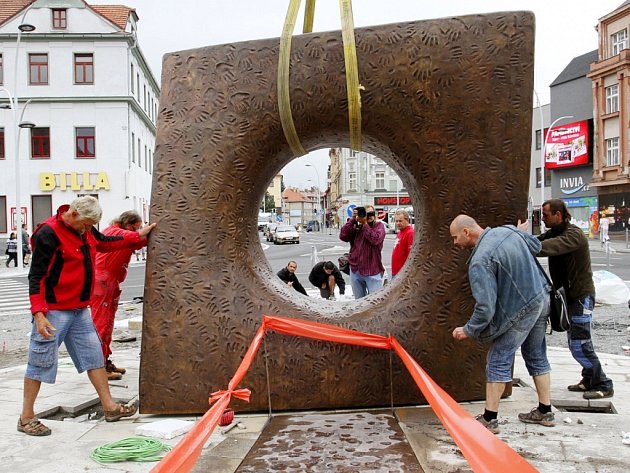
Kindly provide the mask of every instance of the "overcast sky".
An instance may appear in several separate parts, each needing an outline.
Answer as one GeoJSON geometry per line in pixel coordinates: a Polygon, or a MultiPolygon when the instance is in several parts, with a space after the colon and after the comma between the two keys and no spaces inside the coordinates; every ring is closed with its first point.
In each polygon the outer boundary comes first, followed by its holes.
{"type": "MultiPolygon", "coordinates": [[[[597,49],[597,34],[594,28],[599,18],[609,13],[622,4],[624,0],[445,0],[437,1],[409,0],[354,0],[353,5],[354,27],[481,13],[511,10],[531,10],[536,14],[535,87],[543,103],[549,103],[549,86],[572,58],[597,49]]],[[[289,0],[178,0],[174,1],[144,0],[87,0],[90,4],[124,4],[135,9],[140,19],[138,26],[139,45],[160,83],[162,54],[170,52],[212,45],[280,36],[289,0]]],[[[320,150],[293,161],[283,171],[286,185],[310,187],[309,179],[316,180],[315,172],[304,167],[305,163],[316,164],[323,189],[328,161],[327,150],[320,150]]],[[[339,0],[317,0],[313,31],[340,30],[339,0]]],[[[300,34],[305,1],[303,1],[295,33],[300,34]]]]}

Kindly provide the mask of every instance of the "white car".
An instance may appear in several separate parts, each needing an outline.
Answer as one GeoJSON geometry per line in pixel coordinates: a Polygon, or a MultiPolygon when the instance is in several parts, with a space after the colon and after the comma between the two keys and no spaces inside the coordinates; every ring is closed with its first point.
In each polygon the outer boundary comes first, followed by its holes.
{"type": "Polygon", "coordinates": [[[274,244],[295,243],[299,244],[300,240],[300,235],[293,226],[279,226],[275,229],[273,240],[274,244]]]}

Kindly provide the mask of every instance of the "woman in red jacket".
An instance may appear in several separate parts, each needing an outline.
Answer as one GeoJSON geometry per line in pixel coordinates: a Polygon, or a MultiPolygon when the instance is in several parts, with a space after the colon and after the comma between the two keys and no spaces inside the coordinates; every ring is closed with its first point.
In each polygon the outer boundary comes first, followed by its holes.
{"type": "MultiPolygon", "coordinates": [[[[109,358],[112,353],[110,346],[111,345],[115,316],[118,306],[121,292],[120,285],[126,278],[128,266],[133,252],[145,246],[148,240],[144,238],[135,245],[114,252],[104,253],[96,253],[95,282],[91,300],[91,312],[95,327],[100,337],[108,380],[116,380],[121,379],[126,370],[115,366],[109,358]]],[[[123,213],[112,222],[102,233],[107,236],[124,236],[132,232],[137,232],[142,226],[142,219],[136,211],[130,210],[123,213]]]]}

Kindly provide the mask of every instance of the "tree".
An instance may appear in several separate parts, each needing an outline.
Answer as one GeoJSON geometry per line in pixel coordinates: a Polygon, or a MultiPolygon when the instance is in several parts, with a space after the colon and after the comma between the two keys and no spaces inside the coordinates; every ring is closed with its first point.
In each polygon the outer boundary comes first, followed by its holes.
{"type": "Polygon", "coordinates": [[[265,195],[264,202],[261,202],[260,209],[261,210],[265,212],[272,212],[275,208],[275,200],[273,196],[268,192],[266,192],[265,195]]]}

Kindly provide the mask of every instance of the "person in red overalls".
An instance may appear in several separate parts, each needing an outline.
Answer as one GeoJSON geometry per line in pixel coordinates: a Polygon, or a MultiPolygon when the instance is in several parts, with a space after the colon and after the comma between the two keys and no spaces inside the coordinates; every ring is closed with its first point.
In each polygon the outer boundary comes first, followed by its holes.
{"type": "MultiPolygon", "coordinates": [[[[116,380],[121,379],[126,370],[115,366],[109,357],[112,353],[110,346],[111,345],[115,316],[118,306],[121,292],[120,285],[126,278],[128,265],[134,251],[146,246],[148,239],[143,239],[135,245],[118,251],[107,253],[98,253],[96,257],[95,282],[91,300],[91,311],[94,324],[100,337],[108,380],[116,380]]],[[[113,221],[110,226],[103,230],[103,234],[109,236],[124,236],[128,233],[138,231],[142,226],[142,219],[136,211],[130,210],[123,213],[113,221]]]]}

